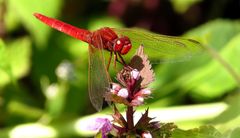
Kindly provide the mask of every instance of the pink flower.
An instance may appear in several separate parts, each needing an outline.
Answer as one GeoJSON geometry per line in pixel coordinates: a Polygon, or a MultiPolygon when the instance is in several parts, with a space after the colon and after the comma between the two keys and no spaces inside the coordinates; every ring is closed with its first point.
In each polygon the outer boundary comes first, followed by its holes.
{"type": "Polygon", "coordinates": [[[135,94],[135,96],[138,96],[147,97],[152,93],[150,89],[146,88],[145,89],[141,89],[140,91],[135,94]]]}
{"type": "Polygon", "coordinates": [[[89,125],[88,128],[90,130],[94,130],[101,131],[102,134],[102,138],[107,138],[107,134],[111,131],[113,127],[109,119],[105,118],[96,118],[95,122],[89,125]]]}
{"type": "Polygon", "coordinates": [[[131,105],[134,106],[138,106],[143,104],[144,102],[144,98],[142,96],[138,96],[136,97],[131,101],[131,105]]]}
{"type": "Polygon", "coordinates": [[[142,88],[139,92],[143,95],[150,95],[151,94],[151,90],[147,88],[143,89],[142,88]]]}
{"type": "Polygon", "coordinates": [[[114,94],[117,94],[118,92],[121,88],[121,86],[120,85],[116,83],[112,83],[111,87],[110,92],[114,94]]]}
{"type": "Polygon", "coordinates": [[[126,98],[128,97],[128,90],[125,88],[123,88],[119,90],[117,94],[117,95],[121,97],[126,98]]]}
{"type": "Polygon", "coordinates": [[[152,138],[152,136],[150,132],[146,132],[142,133],[142,138],[152,138]]]}
{"type": "Polygon", "coordinates": [[[133,69],[131,72],[131,77],[132,75],[133,79],[138,80],[140,76],[140,72],[136,69],[133,69]]]}

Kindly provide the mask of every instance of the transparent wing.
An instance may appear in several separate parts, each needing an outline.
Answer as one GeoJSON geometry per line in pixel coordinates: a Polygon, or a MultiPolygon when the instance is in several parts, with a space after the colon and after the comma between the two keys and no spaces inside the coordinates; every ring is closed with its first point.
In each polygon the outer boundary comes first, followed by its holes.
{"type": "MultiPolygon", "coordinates": [[[[114,28],[113,30],[119,35],[128,36],[132,42],[133,48],[139,47],[141,43],[142,44],[143,44],[145,48],[144,51],[149,57],[151,60],[156,61],[169,61],[173,60],[174,61],[178,61],[185,60],[190,58],[194,55],[200,52],[204,49],[202,45],[198,42],[194,40],[179,37],[175,37],[163,35],[156,34],[142,29],[134,28],[124,28],[118,29],[114,28]]],[[[135,50],[131,50],[134,51],[135,53],[135,50]]]]}
{"type": "Polygon", "coordinates": [[[109,88],[110,82],[111,81],[109,75],[107,71],[103,54],[102,44],[100,36],[97,38],[99,46],[99,49],[94,47],[91,45],[89,45],[89,86],[89,95],[91,102],[93,105],[98,111],[102,109],[103,101],[104,97],[103,97],[108,88],[109,88]]]}

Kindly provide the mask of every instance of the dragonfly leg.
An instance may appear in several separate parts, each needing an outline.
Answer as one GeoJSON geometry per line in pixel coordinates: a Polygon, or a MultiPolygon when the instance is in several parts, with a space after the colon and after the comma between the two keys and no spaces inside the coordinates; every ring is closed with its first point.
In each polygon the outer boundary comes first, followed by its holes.
{"type": "Polygon", "coordinates": [[[117,54],[115,52],[114,55],[114,67],[116,70],[116,60],[118,62],[117,54]]]}
{"type": "Polygon", "coordinates": [[[121,61],[120,61],[124,66],[128,66],[127,65],[122,56],[118,53],[117,53],[119,58],[120,58],[121,61]]]}
{"type": "Polygon", "coordinates": [[[118,57],[117,53],[114,53],[114,61],[119,63],[123,65],[124,63],[118,59],[118,57]]]}
{"type": "Polygon", "coordinates": [[[112,52],[110,52],[110,55],[107,66],[107,70],[109,70],[110,65],[112,57],[112,52]]]}
{"type": "Polygon", "coordinates": [[[114,51],[114,66],[116,69],[116,62],[117,62],[123,65],[124,67],[128,66],[121,55],[119,53],[115,53],[114,51]],[[119,59],[120,57],[120,61],[119,59]],[[118,59],[118,57],[119,57],[119,58],[118,59]]]}

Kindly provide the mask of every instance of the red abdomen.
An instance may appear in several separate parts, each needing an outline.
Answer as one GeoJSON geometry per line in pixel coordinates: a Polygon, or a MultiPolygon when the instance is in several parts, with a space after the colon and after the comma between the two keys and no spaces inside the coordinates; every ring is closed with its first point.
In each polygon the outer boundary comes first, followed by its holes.
{"type": "Polygon", "coordinates": [[[90,31],[78,28],[71,25],[55,19],[53,18],[48,17],[38,13],[34,13],[34,15],[35,17],[49,26],[57,30],[67,34],[73,37],[88,43],[91,43],[91,35],[92,33],[90,31]]]}

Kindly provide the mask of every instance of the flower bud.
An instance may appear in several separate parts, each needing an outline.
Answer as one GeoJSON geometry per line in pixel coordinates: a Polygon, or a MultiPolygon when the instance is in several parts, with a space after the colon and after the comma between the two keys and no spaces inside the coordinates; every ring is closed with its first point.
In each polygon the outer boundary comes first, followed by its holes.
{"type": "Polygon", "coordinates": [[[128,97],[128,90],[125,88],[123,88],[119,90],[117,94],[117,95],[121,97],[126,98],[128,97]]]}
{"type": "Polygon", "coordinates": [[[110,92],[114,94],[117,94],[121,88],[121,86],[120,85],[116,83],[112,83],[111,86],[110,92]]]}
{"type": "Polygon", "coordinates": [[[151,94],[151,90],[147,88],[143,89],[142,89],[138,92],[140,95],[149,96],[151,94]]]}
{"type": "Polygon", "coordinates": [[[152,136],[150,132],[146,132],[142,133],[142,138],[152,138],[152,136]]]}
{"type": "Polygon", "coordinates": [[[136,97],[141,97],[146,98],[151,94],[151,90],[147,88],[143,89],[142,89],[133,96],[136,97]]]}
{"type": "Polygon", "coordinates": [[[131,105],[134,106],[138,106],[143,104],[144,100],[145,99],[141,96],[139,96],[135,97],[131,102],[131,105]]]}
{"type": "Polygon", "coordinates": [[[131,71],[131,75],[133,79],[138,80],[140,76],[140,72],[136,69],[134,69],[131,71]]]}

